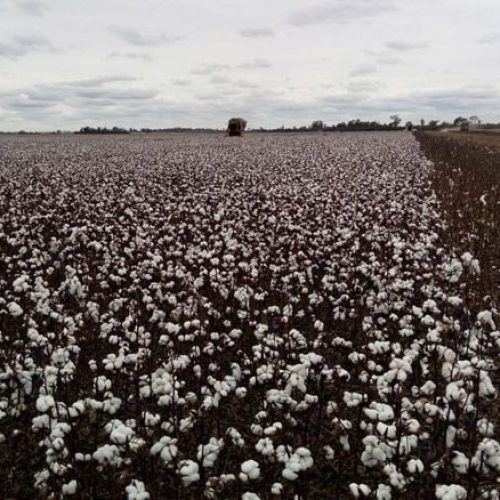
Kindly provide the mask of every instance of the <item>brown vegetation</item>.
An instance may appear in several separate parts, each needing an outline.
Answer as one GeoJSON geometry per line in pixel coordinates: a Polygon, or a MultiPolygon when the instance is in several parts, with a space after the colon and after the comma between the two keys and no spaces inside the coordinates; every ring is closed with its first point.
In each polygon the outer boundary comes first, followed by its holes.
{"type": "Polygon", "coordinates": [[[469,251],[480,260],[482,270],[482,279],[477,282],[475,294],[478,299],[488,296],[492,297],[497,305],[500,298],[500,136],[489,134],[465,133],[416,133],[417,137],[426,156],[436,164],[433,179],[434,188],[441,203],[441,209],[447,225],[444,237],[450,247],[458,253],[469,251]]]}

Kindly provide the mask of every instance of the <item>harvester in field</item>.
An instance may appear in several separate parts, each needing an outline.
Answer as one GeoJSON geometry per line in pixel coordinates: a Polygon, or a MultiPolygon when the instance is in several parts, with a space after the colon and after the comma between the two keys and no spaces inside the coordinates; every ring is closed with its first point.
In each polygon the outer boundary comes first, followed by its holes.
{"type": "Polygon", "coordinates": [[[244,130],[245,130],[247,123],[243,118],[232,118],[228,121],[226,135],[231,137],[232,136],[242,136],[244,130]]]}

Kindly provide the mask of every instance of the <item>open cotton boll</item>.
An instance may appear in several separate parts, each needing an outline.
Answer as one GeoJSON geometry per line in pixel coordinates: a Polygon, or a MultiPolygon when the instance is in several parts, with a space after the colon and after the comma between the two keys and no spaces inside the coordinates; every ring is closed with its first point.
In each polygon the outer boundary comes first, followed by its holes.
{"type": "Polygon", "coordinates": [[[421,473],[424,471],[424,465],[421,460],[417,459],[410,459],[407,463],[407,469],[410,474],[421,473]]]}
{"type": "Polygon", "coordinates": [[[354,498],[358,498],[367,497],[371,494],[371,490],[368,485],[364,484],[351,483],[350,485],[349,483],[349,488],[354,498]]]}
{"type": "Polygon", "coordinates": [[[469,465],[470,461],[462,452],[454,451],[452,457],[451,462],[456,472],[460,474],[467,474],[469,469],[469,465]]]}
{"type": "Polygon", "coordinates": [[[455,484],[449,485],[436,485],[436,498],[440,500],[467,500],[467,491],[463,486],[455,484]]]}
{"type": "Polygon", "coordinates": [[[127,500],[149,500],[150,494],[146,490],[145,486],[143,482],[135,479],[133,479],[130,484],[126,486],[125,491],[127,494],[127,500]]]}
{"type": "Polygon", "coordinates": [[[254,480],[260,477],[260,468],[259,463],[253,460],[247,460],[241,464],[241,471],[239,477],[241,481],[246,482],[250,480],[254,480]]]}
{"type": "Polygon", "coordinates": [[[197,458],[200,463],[201,461],[202,467],[209,468],[214,466],[217,460],[219,454],[224,446],[224,440],[222,439],[217,440],[213,436],[206,445],[199,445],[198,447],[197,458]]]}
{"type": "Polygon", "coordinates": [[[279,495],[281,494],[283,490],[283,486],[281,483],[277,482],[271,486],[271,493],[274,495],[279,495]]]}
{"type": "Polygon", "coordinates": [[[188,486],[200,480],[199,469],[199,465],[195,462],[191,460],[183,460],[179,463],[178,472],[183,482],[184,486],[188,486]]]}
{"type": "Polygon", "coordinates": [[[63,496],[71,496],[76,494],[78,485],[77,481],[74,479],[67,483],[62,485],[62,487],[61,492],[63,496]]]}
{"type": "Polygon", "coordinates": [[[252,492],[246,492],[241,496],[242,500],[260,500],[261,498],[256,494],[252,492]]]}
{"type": "Polygon", "coordinates": [[[177,443],[177,439],[168,436],[164,436],[157,442],[152,446],[150,451],[151,455],[155,455],[160,454],[161,459],[166,463],[170,463],[174,460],[177,455],[178,450],[177,443]]]}
{"type": "Polygon", "coordinates": [[[120,460],[120,451],[116,445],[111,445],[105,444],[97,449],[92,455],[94,459],[101,464],[110,464],[112,465],[118,463],[120,460]]]}
{"type": "Polygon", "coordinates": [[[377,500],[392,500],[392,494],[391,487],[388,485],[383,484],[379,484],[375,493],[376,497],[377,500]]]}
{"type": "Polygon", "coordinates": [[[36,407],[39,412],[44,413],[48,411],[53,407],[55,406],[55,401],[53,397],[54,396],[49,395],[43,396],[45,395],[40,395],[37,399],[36,403],[36,407]]]}
{"type": "Polygon", "coordinates": [[[11,302],[7,304],[7,309],[10,315],[14,317],[18,317],[22,315],[24,311],[23,310],[20,305],[15,302],[11,302]]]}

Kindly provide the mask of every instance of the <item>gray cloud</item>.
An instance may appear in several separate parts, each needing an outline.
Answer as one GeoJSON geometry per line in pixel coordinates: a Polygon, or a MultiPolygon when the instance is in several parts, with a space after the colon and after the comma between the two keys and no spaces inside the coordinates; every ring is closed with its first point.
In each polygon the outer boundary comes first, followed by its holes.
{"type": "Polygon", "coordinates": [[[176,86],[188,86],[192,84],[192,81],[188,79],[180,78],[172,80],[172,84],[176,86]]]}
{"type": "Polygon", "coordinates": [[[226,70],[232,67],[226,64],[212,63],[205,63],[199,67],[192,70],[191,71],[192,74],[201,75],[209,75],[221,71],[226,70]]]}
{"type": "Polygon", "coordinates": [[[364,18],[376,16],[389,11],[395,10],[394,3],[390,0],[332,0],[332,1],[320,3],[300,10],[295,12],[289,16],[288,20],[291,25],[298,26],[326,23],[333,23],[344,24],[364,18]]]}
{"type": "Polygon", "coordinates": [[[379,90],[385,86],[383,83],[375,81],[369,80],[357,80],[355,81],[350,81],[346,88],[348,92],[361,93],[370,93],[379,90]]]}
{"type": "Polygon", "coordinates": [[[401,59],[395,57],[389,56],[382,56],[384,55],[377,57],[376,61],[378,64],[387,65],[392,66],[390,65],[395,65],[399,64],[403,62],[401,59]]]}
{"type": "Polygon", "coordinates": [[[419,49],[424,48],[428,46],[428,42],[414,42],[406,40],[394,40],[386,42],[385,46],[390,49],[396,51],[405,52],[419,49]]]}
{"type": "Polygon", "coordinates": [[[200,75],[213,75],[220,72],[234,69],[251,70],[266,69],[272,67],[271,63],[267,60],[262,58],[255,58],[252,60],[233,65],[214,63],[206,63],[198,67],[191,70],[191,74],[200,75]]]}
{"type": "Polygon", "coordinates": [[[99,78],[86,79],[50,84],[36,85],[16,93],[12,92],[1,99],[0,103],[3,108],[9,110],[38,109],[49,109],[61,105],[82,111],[89,106],[132,106],[138,103],[155,102],[158,93],[152,89],[120,88],[108,86],[112,83],[120,83],[134,81],[134,77],[120,76],[108,76],[99,78]]]}
{"type": "Polygon", "coordinates": [[[109,31],[121,39],[133,45],[143,47],[148,47],[159,46],[175,42],[183,38],[182,36],[168,36],[163,33],[158,35],[145,35],[142,33],[133,29],[116,26],[109,27],[109,31]]]}
{"type": "Polygon", "coordinates": [[[274,31],[272,29],[268,28],[246,28],[248,29],[243,29],[239,31],[239,33],[242,37],[251,38],[270,37],[274,37],[275,35],[274,31]]]}
{"type": "Polygon", "coordinates": [[[500,42],[500,32],[496,33],[492,33],[487,35],[485,35],[477,39],[478,43],[483,44],[495,44],[499,42],[500,42]]]}
{"type": "Polygon", "coordinates": [[[22,11],[26,14],[34,16],[39,16],[43,14],[47,9],[46,3],[41,0],[0,0],[0,12],[5,11],[11,8],[17,9],[22,11]]]}
{"type": "Polygon", "coordinates": [[[258,69],[269,68],[273,65],[267,60],[262,58],[256,58],[251,61],[241,63],[235,66],[236,68],[245,69],[258,69]]]}
{"type": "Polygon", "coordinates": [[[112,59],[115,58],[120,58],[134,60],[144,62],[150,62],[154,59],[152,56],[146,53],[134,52],[118,52],[114,51],[114,52],[109,53],[107,57],[112,59]]]}
{"type": "Polygon", "coordinates": [[[61,85],[67,86],[78,87],[99,87],[110,83],[123,82],[129,82],[138,80],[136,77],[127,75],[110,75],[106,76],[91,78],[87,78],[78,80],[74,80],[65,82],[61,82],[61,85]]]}
{"type": "Polygon", "coordinates": [[[213,75],[210,79],[210,83],[213,84],[226,84],[231,82],[232,81],[228,78],[224,76],[217,75],[213,75]]]}
{"type": "Polygon", "coordinates": [[[38,36],[33,36],[15,35],[10,42],[0,42],[0,57],[5,57],[11,59],[16,59],[30,53],[44,51],[54,51],[54,47],[50,41],[44,37],[38,36]]]}
{"type": "Polygon", "coordinates": [[[18,0],[14,2],[21,10],[30,15],[39,16],[43,14],[47,9],[47,5],[43,1],[37,0],[18,0]]]}
{"type": "Polygon", "coordinates": [[[375,73],[377,70],[376,66],[369,64],[362,64],[352,70],[349,74],[350,77],[357,77],[364,76],[375,73]]]}

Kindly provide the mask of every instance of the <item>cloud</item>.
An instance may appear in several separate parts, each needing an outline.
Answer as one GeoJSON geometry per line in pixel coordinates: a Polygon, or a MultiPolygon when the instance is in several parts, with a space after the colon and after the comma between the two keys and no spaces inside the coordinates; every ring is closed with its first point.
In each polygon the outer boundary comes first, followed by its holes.
{"type": "Polygon", "coordinates": [[[5,57],[11,59],[16,59],[30,53],[44,51],[54,51],[54,47],[50,41],[44,37],[38,36],[30,36],[18,35],[13,37],[10,42],[0,42],[0,58],[5,57]]]}
{"type": "Polygon", "coordinates": [[[500,42],[500,32],[498,33],[493,33],[486,35],[483,36],[477,39],[477,42],[481,44],[495,44],[499,42],[500,42]]]}
{"type": "Polygon", "coordinates": [[[251,61],[241,63],[235,66],[236,68],[245,69],[258,69],[269,68],[272,66],[270,62],[265,59],[260,58],[256,58],[251,61]]]}
{"type": "Polygon", "coordinates": [[[99,77],[91,78],[87,78],[78,80],[74,80],[65,82],[61,82],[61,85],[75,87],[99,87],[110,83],[123,82],[129,82],[138,80],[136,77],[127,75],[112,75],[108,76],[99,77]]]}
{"type": "Polygon", "coordinates": [[[0,12],[6,10],[10,8],[15,8],[22,11],[26,14],[34,16],[39,16],[43,14],[47,9],[45,2],[38,0],[0,0],[0,12]]]}
{"type": "Polygon", "coordinates": [[[175,42],[183,38],[182,36],[168,36],[163,33],[159,35],[145,35],[138,31],[132,29],[116,26],[109,27],[109,31],[121,39],[133,45],[143,47],[159,46],[175,42]]]}
{"type": "Polygon", "coordinates": [[[359,93],[371,93],[375,91],[380,90],[385,84],[375,81],[369,80],[357,80],[349,83],[346,89],[350,92],[359,93]]]}
{"type": "Polygon", "coordinates": [[[376,61],[378,64],[387,65],[395,65],[399,64],[403,62],[401,59],[394,57],[382,55],[382,56],[377,57],[376,61]]]}
{"type": "Polygon", "coordinates": [[[154,58],[150,55],[145,53],[133,52],[115,52],[115,51],[108,54],[107,58],[121,58],[139,61],[144,62],[151,62],[154,58]]]}
{"type": "Polygon", "coordinates": [[[232,81],[228,78],[224,76],[217,75],[213,75],[210,79],[210,83],[213,84],[226,84],[231,82],[232,81]]]}
{"type": "Polygon", "coordinates": [[[415,42],[404,40],[394,40],[386,42],[385,46],[389,49],[394,51],[405,52],[419,49],[424,48],[428,46],[428,42],[415,42]]]}
{"type": "Polygon", "coordinates": [[[40,16],[48,9],[45,3],[39,0],[18,0],[14,2],[16,6],[26,13],[30,15],[36,16],[40,16]]]}
{"type": "Polygon", "coordinates": [[[181,78],[177,79],[172,80],[172,84],[176,86],[188,86],[192,84],[192,81],[188,79],[184,79],[181,78]]]}
{"type": "Polygon", "coordinates": [[[248,29],[243,29],[239,31],[239,33],[242,37],[251,38],[270,37],[274,37],[275,35],[274,31],[272,29],[266,28],[246,28],[248,29]]]}
{"type": "Polygon", "coordinates": [[[226,70],[231,68],[231,66],[226,64],[212,63],[205,63],[199,67],[192,70],[191,71],[192,74],[201,75],[209,75],[221,71],[226,70]]]}
{"type": "Polygon", "coordinates": [[[290,15],[288,19],[289,24],[296,26],[301,26],[328,23],[344,24],[366,18],[377,16],[386,12],[395,10],[394,3],[390,0],[332,0],[332,1],[320,3],[297,11],[290,15]]]}
{"type": "Polygon", "coordinates": [[[377,70],[376,66],[368,64],[362,64],[364,65],[360,65],[351,71],[349,74],[350,77],[357,77],[364,76],[375,73],[377,70]]]}
{"type": "Polygon", "coordinates": [[[48,109],[63,106],[84,111],[89,106],[123,106],[128,107],[143,103],[152,103],[156,100],[158,93],[154,90],[133,88],[129,86],[121,87],[112,86],[111,84],[135,81],[135,77],[119,76],[108,76],[99,78],[86,79],[38,85],[15,92],[11,92],[1,99],[1,107],[8,110],[37,109],[48,109]]]}
{"type": "Polygon", "coordinates": [[[233,69],[241,69],[245,70],[262,69],[270,68],[272,65],[268,60],[261,58],[255,58],[254,60],[242,62],[234,65],[214,63],[206,63],[198,67],[191,70],[191,74],[200,75],[210,75],[233,69]]]}

